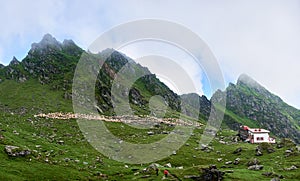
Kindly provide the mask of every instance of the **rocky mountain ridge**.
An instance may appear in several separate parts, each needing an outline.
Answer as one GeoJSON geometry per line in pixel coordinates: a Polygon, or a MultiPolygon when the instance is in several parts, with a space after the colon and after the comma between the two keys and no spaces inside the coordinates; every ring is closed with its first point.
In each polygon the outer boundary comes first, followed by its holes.
{"type": "MultiPolygon", "coordinates": [[[[204,95],[200,96],[193,93],[179,96],[171,90],[146,68],[141,66],[125,55],[112,49],[107,49],[97,54],[92,54],[83,50],[79,47],[71,40],[65,40],[61,43],[47,33],[39,43],[33,43],[29,53],[21,62],[14,57],[8,66],[0,66],[0,83],[6,80],[14,80],[21,83],[25,82],[30,79],[36,79],[41,84],[45,84],[50,85],[52,90],[61,90],[65,92],[62,96],[66,99],[71,99],[72,95],[72,87],[74,71],[78,62],[82,55],[86,55],[90,59],[96,60],[104,62],[102,67],[98,75],[97,81],[95,86],[96,90],[95,94],[97,102],[97,106],[101,114],[110,115],[114,114],[112,102],[111,88],[113,80],[122,67],[126,65],[133,75],[138,75],[139,71],[147,74],[136,81],[133,86],[128,92],[130,104],[136,114],[150,114],[149,102],[151,97],[155,95],[160,95],[165,99],[169,109],[167,115],[172,116],[183,109],[180,105],[181,98],[187,101],[186,114],[191,115],[198,111],[200,119],[205,122],[208,118],[210,113],[211,103],[204,95]],[[196,105],[199,100],[200,106],[200,111],[195,109],[196,105]]],[[[213,98],[223,97],[219,94],[226,94],[227,110],[233,113],[234,115],[225,114],[223,123],[230,128],[235,130],[240,124],[247,124],[246,119],[251,120],[254,125],[267,129],[277,136],[282,137],[289,137],[299,143],[299,138],[300,111],[283,102],[279,97],[273,94],[247,75],[243,74],[239,78],[236,84],[230,83],[225,92],[217,91],[213,96],[213,98]],[[234,119],[232,117],[239,117],[234,119]]]]}
{"type": "MultiPolygon", "coordinates": [[[[77,63],[81,58],[85,58],[87,63],[91,59],[94,63],[101,62],[104,64],[100,68],[95,87],[97,88],[95,93],[98,107],[101,113],[110,115],[114,114],[113,109],[111,94],[110,90],[114,79],[117,73],[118,73],[124,65],[129,69],[132,76],[136,76],[142,73],[147,75],[138,79],[131,89],[129,91],[130,102],[134,110],[139,114],[149,113],[149,100],[151,96],[156,95],[162,96],[171,109],[169,111],[179,111],[180,107],[179,96],[173,92],[164,84],[157,79],[155,75],[151,73],[148,69],[136,63],[131,59],[127,57],[123,54],[112,49],[107,49],[95,54],[90,53],[83,50],[79,47],[71,40],[65,40],[61,43],[49,34],[46,34],[39,43],[33,43],[28,55],[21,61],[19,61],[14,57],[10,64],[0,69],[0,81],[10,80],[14,80],[21,83],[25,82],[30,79],[37,79],[40,84],[46,84],[51,86],[53,90],[62,90],[66,93],[62,96],[67,99],[71,99],[72,95],[72,86],[73,78],[77,63]]],[[[99,65],[95,65],[95,68],[99,66],[99,65]]]]}

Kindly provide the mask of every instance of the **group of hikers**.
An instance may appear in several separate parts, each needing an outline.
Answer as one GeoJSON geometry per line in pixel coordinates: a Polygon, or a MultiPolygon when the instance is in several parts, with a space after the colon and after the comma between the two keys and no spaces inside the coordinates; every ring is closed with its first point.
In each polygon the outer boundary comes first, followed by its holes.
{"type": "MultiPolygon", "coordinates": [[[[166,168],[163,172],[163,173],[165,176],[166,178],[169,174],[169,172],[166,168]]],[[[155,170],[157,177],[159,174],[159,170],[156,166],[155,170]]]]}

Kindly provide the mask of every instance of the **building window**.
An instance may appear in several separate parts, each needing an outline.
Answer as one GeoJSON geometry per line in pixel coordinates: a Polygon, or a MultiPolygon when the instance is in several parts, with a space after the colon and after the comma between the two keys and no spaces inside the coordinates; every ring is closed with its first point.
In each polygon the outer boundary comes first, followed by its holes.
{"type": "Polygon", "coordinates": [[[256,137],[256,140],[259,141],[263,141],[265,139],[262,137],[256,137]]]}

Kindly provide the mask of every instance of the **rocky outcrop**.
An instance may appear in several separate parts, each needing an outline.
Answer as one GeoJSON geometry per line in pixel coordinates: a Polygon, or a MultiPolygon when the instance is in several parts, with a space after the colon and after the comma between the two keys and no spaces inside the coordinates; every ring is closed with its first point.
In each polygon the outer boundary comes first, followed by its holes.
{"type": "Polygon", "coordinates": [[[251,170],[262,170],[264,166],[262,165],[251,165],[253,166],[249,166],[248,169],[251,170]]]}
{"type": "Polygon", "coordinates": [[[254,159],[249,160],[247,164],[249,166],[257,165],[261,163],[260,162],[258,159],[254,158],[254,159]]]}
{"type": "Polygon", "coordinates": [[[14,56],[9,65],[11,66],[20,64],[20,63],[15,56],[14,56]]]}
{"type": "Polygon", "coordinates": [[[21,149],[20,147],[16,146],[6,145],[5,148],[5,152],[6,152],[8,156],[15,157],[23,157],[31,154],[31,151],[26,149],[21,149]]]}
{"type": "Polygon", "coordinates": [[[223,179],[223,177],[225,174],[225,172],[218,170],[216,166],[214,165],[212,165],[208,168],[206,168],[202,169],[202,176],[199,178],[203,178],[201,179],[204,181],[219,180],[218,181],[223,179]]]}

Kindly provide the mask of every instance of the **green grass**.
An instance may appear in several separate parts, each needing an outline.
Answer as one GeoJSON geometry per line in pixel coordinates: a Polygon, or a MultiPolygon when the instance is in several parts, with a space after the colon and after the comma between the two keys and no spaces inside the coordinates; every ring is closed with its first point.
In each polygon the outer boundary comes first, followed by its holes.
{"type": "Polygon", "coordinates": [[[21,108],[25,108],[27,112],[41,112],[39,111],[48,112],[55,111],[68,112],[72,112],[72,104],[71,100],[63,99],[64,91],[50,91],[50,87],[47,85],[42,85],[36,80],[31,79],[23,83],[19,83],[13,80],[6,80],[0,83],[0,93],[1,97],[0,102],[0,107],[6,107],[12,110],[20,110],[21,108]]]}
{"type": "Polygon", "coordinates": [[[242,118],[239,116],[235,114],[231,111],[227,109],[226,110],[224,115],[226,115],[233,119],[235,122],[240,123],[244,125],[246,125],[252,128],[255,128],[259,126],[254,122],[254,121],[244,117],[245,118],[242,118]]]}
{"type": "MultiPolygon", "coordinates": [[[[137,165],[126,164],[130,167],[125,169],[125,163],[122,163],[109,159],[96,151],[87,143],[79,129],[75,120],[56,120],[40,118],[31,118],[34,123],[20,119],[15,115],[5,115],[5,120],[1,119],[1,127],[3,130],[3,125],[9,125],[2,134],[5,136],[5,141],[0,144],[0,159],[1,157],[0,171],[1,179],[10,180],[43,180],[47,179],[54,180],[71,180],[78,179],[82,180],[93,179],[97,179],[97,173],[100,172],[108,175],[109,180],[129,180],[140,179],[144,174],[133,175],[137,171],[141,172],[149,164],[137,165]],[[14,145],[38,151],[32,155],[24,158],[10,158],[4,152],[4,145],[14,145]],[[56,142],[60,140],[64,140],[63,146],[56,142]],[[96,161],[97,156],[103,161],[101,162],[96,161]],[[45,162],[47,154],[50,162],[45,162]],[[12,133],[15,129],[20,135],[12,133]],[[72,159],[66,163],[66,158],[72,159]],[[132,167],[138,170],[132,172],[132,167]],[[38,149],[36,145],[42,145],[38,149]],[[74,160],[80,160],[78,164],[74,160]],[[85,166],[83,162],[89,163],[85,166]]],[[[227,173],[224,180],[256,180],[271,180],[261,175],[263,172],[272,171],[283,175],[288,180],[296,180],[300,175],[297,171],[284,171],[281,169],[295,165],[299,166],[300,156],[295,156],[285,157],[284,152],[287,148],[276,149],[276,152],[269,154],[265,152],[263,156],[257,157],[265,167],[262,171],[248,171],[246,164],[248,160],[255,157],[255,149],[256,145],[245,143],[226,145],[221,144],[215,139],[210,145],[215,149],[208,153],[199,150],[199,142],[203,129],[195,129],[193,134],[187,142],[189,144],[183,146],[178,150],[176,155],[172,155],[157,162],[161,165],[171,163],[173,168],[169,169],[171,173],[183,179],[184,175],[194,175],[200,174],[200,168],[206,167],[214,163],[219,169],[227,161],[232,161],[238,157],[242,159],[240,165],[230,165],[234,168],[223,168],[220,170],[234,170],[234,173],[227,173]],[[241,155],[236,155],[232,153],[237,147],[242,147],[241,155]],[[184,170],[174,169],[183,165],[184,170]],[[223,158],[223,162],[218,162],[216,158],[223,158]]],[[[142,142],[147,143],[157,141],[162,135],[146,136],[145,130],[139,131],[121,123],[106,123],[109,130],[121,139],[135,143],[142,142]],[[132,135],[137,135],[133,139],[132,135]],[[135,138],[140,136],[140,140],[135,138]]],[[[228,130],[224,130],[218,134],[218,137],[223,136],[226,138],[235,135],[235,132],[228,130]]],[[[163,167],[159,176],[152,175],[149,180],[161,180],[163,167]]]]}

